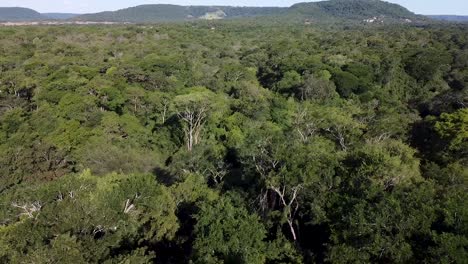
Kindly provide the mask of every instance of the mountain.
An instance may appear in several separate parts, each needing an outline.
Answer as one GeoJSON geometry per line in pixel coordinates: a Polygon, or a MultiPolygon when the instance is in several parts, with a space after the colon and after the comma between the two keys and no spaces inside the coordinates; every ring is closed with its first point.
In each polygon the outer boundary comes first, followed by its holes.
{"type": "Polygon", "coordinates": [[[468,22],[468,16],[449,15],[448,15],[428,15],[428,17],[432,18],[432,19],[445,21],[458,22],[468,22]]]}
{"type": "Polygon", "coordinates": [[[239,18],[260,17],[271,17],[280,21],[291,21],[313,23],[345,22],[362,23],[411,23],[430,20],[430,18],[419,16],[399,5],[377,0],[331,0],[327,1],[299,3],[288,8],[272,7],[244,7],[222,6],[184,6],[165,4],[142,5],[114,11],[110,11],[91,14],[77,15],[73,14],[51,13],[41,14],[33,10],[24,8],[0,8],[0,21],[26,21],[47,19],[80,21],[149,23],[183,21],[206,20],[239,18]]]}
{"type": "Polygon", "coordinates": [[[78,16],[81,14],[65,13],[42,13],[41,15],[49,19],[60,20],[64,20],[73,18],[78,16]]]}
{"type": "Polygon", "coordinates": [[[351,20],[370,23],[381,22],[412,22],[416,20],[425,20],[425,17],[418,16],[401,6],[378,0],[331,0],[327,1],[300,3],[287,8],[269,7],[241,7],[219,6],[184,6],[159,4],[151,5],[143,5],[124,9],[112,12],[104,12],[93,14],[89,14],[78,16],[73,20],[94,21],[129,22],[143,23],[148,22],[182,21],[202,19],[224,19],[244,17],[271,16],[276,16],[280,18],[294,20],[308,20],[324,22],[342,20],[351,20]]]}
{"type": "Polygon", "coordinates": [[[109,11],[92,14],[87,14],[76,17],[74,20],[87,21],[102,21],[125,22],[149,22],[170,21],[174,21],[181,20],[185,19],[187,15],[186,8],[182,6],[170,5],[143,5],[115,11],[109,11]]]}
{"type": "Polygon", "coordinates": [[[425,19],[424,18],[413,13],[400,5],[378,0],[331,0],[329,1],[302,3],[295,4],[289,8],[289,13],[298,17],[306,17],[312,19],[327,19],[356,20],[370,23],[383,22],[407,22],[415,20],[425,19]]]}
{"type": "Polygon", "coordinates": [[[63,13],[44,13],[42,14],[34,10],[28,8],[16,7],[0,7],[0,21],[18,22],[19,21],[38,21],[50,19],[55,20],[63,20],[70,19],[74,17],[78,16],[78,14],[63,13]]]}
{"type": "Polygon", "coordinates": [[[147,22],[183,21],[185,20],[208,19],[221,19],[239,17],[247,17],[269,15],[276,15],[284,13],[288,8],[268,7],[241,7],[219,6],[183,6],[163,4],[156,4],[154,5],[142,5],[111,12],[104,12],[93,14],[88,14],[76,17],[75,20],[92,21],[132,22],[142,23],[147,22]]]}
{"type": "Polygon", "coordinates": [[[31,9],[18,7],[0,7],[0,21],[26,21],[41,20],[45,18],[38,12],[31,9]]]}

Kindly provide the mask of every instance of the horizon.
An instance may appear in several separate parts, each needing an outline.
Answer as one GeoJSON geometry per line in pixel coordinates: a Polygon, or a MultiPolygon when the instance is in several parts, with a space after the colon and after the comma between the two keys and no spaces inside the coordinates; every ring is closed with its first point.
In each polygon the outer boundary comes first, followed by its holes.
{"type": "MultiPolygon", "coordinates": [[[[146,0],[136,1],[117,0],[113,1],[107,0],[96,2],[88,0],[82,0],[78,1],[70,0],[47,0],[39,2],[32,0],[5,0],[0,3],[0,7],[18,7],[29,8],[41,13],[70,13],[79,14],[96,13],[106,11],[113,11],[136,6],[150,4],[167,4],[187,6],[228,6],[261,7],[288,7],[294,4],[304,2],[319,2],[317,1],[278,0],[272,0],[268,1],[262,0],[257,1],[249,0],[244,0],[236,1],[235,6],[226,0],[180,0],[150,1],[146,0]]],[[[428,15],[453,15],[464,16],[468,15],[468,4],[463,0],[448,0],[443,2],[432,0],[387,0],[386,2],[398,4],[417,14],[428,15]]]]}

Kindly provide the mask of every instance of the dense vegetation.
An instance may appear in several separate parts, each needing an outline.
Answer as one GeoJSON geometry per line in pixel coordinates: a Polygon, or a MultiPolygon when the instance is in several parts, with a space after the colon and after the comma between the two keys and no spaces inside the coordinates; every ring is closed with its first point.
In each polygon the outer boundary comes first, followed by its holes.
{"type": "Polygon", "coordinates": [[[92,21],[132,22],[143,23],[154,22],[177,21],[195,20],[203,17],[207,14],[220,12],[216,19],[243,17],[265,16],[274,15],[280,15],[286,12],[288,8],[270,7],[242,7],[220,6],[184,6],[164,4],[154,4],[152,5],[143,5],[110,12],[103,12],[92,14],[87,14],[76,17],[75,20],[92,21]]]}
{"type": "Polygon", "coordinates": [[[308,2],[295,4],[290,9],[290,13],[295,14],[301,14],[306,18],[318,20],[318,21],[334,19],[342,19],[363,21],[361,20],[377,17],[381,17],[384,22],[401,22],[405,19],[418,20],[424,20],[424,17],[416,15],[402,6],[384,1],[376,0],[328,0],[330,1],[308,2]]]}
{"type": "Polygon", "coordinates": [[[286,8],[262,7],[241,7],[219,6],[183,6],[158,4],[154,5],[144,5],[120,10],[112,12],[104,12],[93,14],[87,14],[74,18],[78,20],[103,21],[134,22],[140,23],[151,22],[176,21],[193,20],[203,18],[214,18],[206,15],[219,13],[218,18],[260,17],[265,18],[275,19],[283,21],[298,21],[302,22],[306,19],[315,23],[328,23],[338,21],[357,21],[362,22],[363,19],[378,17],[387,23],[400,23],[405,22],[405,19],[410,19],[416,22],[427,21],[424,17],[418,16],[401,6],[382,1],[370,0],[331,0],[327,1],[302,3],[286,8]]]}
{"type": "Polygon", "coordinates": [[[178,25],[110,26],[74,26],[0,28],[0,263],[219,263],[464,263],[468,258],[467,155],[468,143],[468,28],[461,26],[415,28],[402,26],[338,30],[303,26],[286,26],[224,21],[215,23],[190,23],[178,25]]]}

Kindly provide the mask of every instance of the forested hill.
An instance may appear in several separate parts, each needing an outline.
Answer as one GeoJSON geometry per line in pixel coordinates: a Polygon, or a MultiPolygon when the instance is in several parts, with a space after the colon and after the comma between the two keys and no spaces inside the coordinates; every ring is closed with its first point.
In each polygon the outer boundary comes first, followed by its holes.
{"type": "Polygon", "coordinates": [[[316,22],[327,22],[341,20],[345,19],[350,20],[365,21],[371,23],[396,22],[410,22],[424,20],[423,16],[418,16],[401,6],[377,0],[332,0],[328,1],[295,4],[289,8],[261,7],[241,7],[219,6],[188,6],[166,5],[144,5],[120,10],[113,12],[104,12],[79,16],[75,20],[100,21],[129,22],[152,22],[179,21],[203,19],[224,19],[240,17],[267,16],[276,16],[281,19],[294,20],[302,20],[307,19],[316,22]]]}
{"type": "Polygon", "coordinates": [[[280,15],[286,13],[289,8],[269,7],[242,7],[220,6],[184,6],[161,4],[154,5],[142,5],[111,12],[104,12],[93,14],[88,14],[77,17],[76,20],[93,21],[135,22],[153,22],[176,21],[194,20],[201,19],[222,19],[240,17],[246,17],[270,15],[280,15]]]}
{"type": "Polygon", "coordinates": [[[79,14],[63,13],[40,13],[32,9],[20,7],[0,7],[0,21],[16,22],[19,21],[29,21],[54,20],[60,20],[71,19],[79,14]]]}
{"type": "Polygon", "coordinates": [[[296,4],[289,8],[289,13],[300,17],[300,15],[312,18],[333,19],[340,19],[363,20],[375,22],[391,22],[421,20],[424,18],[417,15],[400,5],[378,0],[329,0],[331,1],[326,1],[307,3],[302,3],[296,4]]]}
{"type": "Polygon", "coordinates": [[[402,6],[378,0],[330,0],[318,2],[299,3],[288,8],[274,7],[244,7],[222,6],[184,6],[164,4],[142,5],[119,10],[80,15],[55,13],[47,14],[41,14],[33,10],[24,8],[0,8],[0,21],[35,21],[48,19],[104,22],[102,21],[119,22],[150,23],[165,22],[222,19],[259,17],[272,17],[281,21],[293,21],[300,22],[307,21],[311,23],[326,23],[339,21],[382,24],[383,23],[413,23],[430,21],[430,18],[416,15],[402,6]]]}
{"type": "Polygon", "coordinates": [[[455,22],[463,22],[467,23],[468,21],[468,16],[450,15],[431,15],[427,17],[429,17],[436,20],[450,21],[455,22]]]}
{"type": "Polygon", "coordinates": [[[45,18],[38,12],[31,9],[18,7],[0,7],[0,21],[25,21],[40,20],[45,18]]]}

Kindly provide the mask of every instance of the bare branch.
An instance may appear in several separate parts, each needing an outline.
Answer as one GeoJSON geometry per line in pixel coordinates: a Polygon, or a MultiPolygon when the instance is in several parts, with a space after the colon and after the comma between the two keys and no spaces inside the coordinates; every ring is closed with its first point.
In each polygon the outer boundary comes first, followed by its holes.
{"type": "Polygon", "coordinates": [[[274,191],[280,197],[284,212],[285,212],[287,218],[287,222],[289,226],[292,237],[293,236],[293,241],[297,240],[297,236],[294,227],[294,217],[296,213],[299,206],[297,202],[297,200],[298,192],[302,189],[302,185],[298,185],[292,188],[291,189],[292,193],[288,203],[286,200],[286,185],[281,188],[279,188],[274,186],[270,186],[270,189],[274,191]],[[295,204],[294,210],[292,210],[292,205],[295,204]]]}
{"type": "Polygon", "coordinates": [[[20,205],[14,201],[11,205],[16,208],[20,209],[24,212],[20,213],[20,215],[25,215],[29,217],[29,218],[36,218],[37,216],[35,217],[34,214],[35,213],[39,212],[42,208],[42,206],[40,202],[36,201],[36,202],[30,204],[26,204],[20,205]]]}
{"type": "Polygon", "coordinates": [[[131,203],[130,199],[127,199],[125,205],[124,211],[122,211],[126,214],[128,214],[135,208],[134,204],[131,203]]]}

